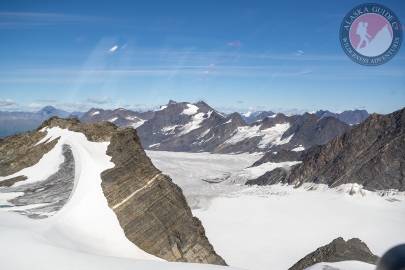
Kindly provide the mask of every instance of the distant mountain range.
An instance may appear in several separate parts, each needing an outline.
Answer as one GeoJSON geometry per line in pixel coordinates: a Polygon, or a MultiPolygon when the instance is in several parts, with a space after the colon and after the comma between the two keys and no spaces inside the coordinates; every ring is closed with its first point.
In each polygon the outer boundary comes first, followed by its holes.
{"type": "Polygon", "coordinates": [[[314,145],[322,144],[343,133],[350,128],[348,125],[333,117],[320,118],[314,114],[308,114],[289,116],[282,114],[268,114],[262,113],[255,115],[262,118],[251,123],[246,123],[243,117],[237,113],[225,115],[217,111],[204,102],[191,103],[171,101],[156,112],[153,117],[140,126],[137,130],[145,149],[171,151],[202,152],[229,153],[254,152],[277,151],[281,149],[295,149],[308,148],[314,145]]]}
{"type": "Polygon", "coordinates": [[[333,117],[338,119],[350,125],[354,125],[362,123],[369,115],[369,113],[365,110],[352,110],[344,111],[340,113],[334,113],[327,110],[320,110],[315,113],[317,116],[322,118],[327,117],[333,117]]]}
{"type": "Polygon", "coordinates": [[[64,117],[62,118],[69,117],[70,113],[56,108],[51,106],[47,106],[36,112],[14,112],[0,111],[0,137],[3,137],[26,131],[32,130],[38,127],[43,121],[48,119],[53,116],[64,117]]]}
{"type": "Polygon", "coordinates": [[[131,127],[137,130],[144,148],[153,150],[226,153],[257,152],[288,150],[300,151],[316,145],[321,145],[350,129],[350,125],[361,122],[369,114],[365,111],[346,111],[338,114],[327,111],[319,111],[314,114],[307,113],[300,115],[289,116],[271,111],[260,111],[242,114],[238,113],[224,114],[215,110],[206,103],[202,101],[195,103],[169,101],[168,104],[155,111],[138,112],[122,108],[108,110],[93,108],[84,113],[78,112],[71,113],[48,106],[37,112],[0,112],[0,138],[33,129],[52,116],[65,117],[76,117],[86,123],[93,123],[107,121],[122,127],[131,127]]]}

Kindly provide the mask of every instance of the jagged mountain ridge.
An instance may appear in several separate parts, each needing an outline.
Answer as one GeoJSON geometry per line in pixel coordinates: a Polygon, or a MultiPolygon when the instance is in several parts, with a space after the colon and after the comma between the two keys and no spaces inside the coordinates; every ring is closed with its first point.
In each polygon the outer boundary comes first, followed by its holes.
{"type": "Polygon", "coordinates": [[[241,115],[246,123],[249,124],[250,124],[257,121],[262,120],[267,117],[270,117],[277,114],[271,111],[256,111],[252,112],[248,111],[250,112],[242,113],[241,115]]]}
{"type": "Polygon", "coordinates": [[[246,116],[236,113],[226,115],[217,111],[202,101],[195,103],[169,101],[168,104],[155,111],[137,112],[122,108],[111,110],[107,110],[95,108],[91,109],[84,114],[76,113],[82,122],[93,123],[108,121],[122,127],[132,127],[137,129],[144,149],[171,151],[200,152],[228,153],[259,152],[299,149],[304,149],[323,144],[346,131],[350,127],[334,117],[320,117],[315,114],[306,113],[302,115],[287,116],[283,114],[276,114],[270,111],[255,112],[249,115],[251,119],[246,122],[246,116]]]}
{"type": "Polygon", "coordinates": [[[334,113],[327,110],[320,110],[315,113],[317,116],[322,118],[327,117],[333,117],[342,121],[350,125],[356,125],[362,123],[369,115],[369,113],[365,110],[350,110],[344,111],[340,113],[334,113]]]}
{"type": "Polygon", "coordinates": [[[256,179],[248,181],[247,184],[253,184],[266,185],[281,182],[297,185],[308,183],[325,184],[331,187],[335,187],[344,184],[356,183],[369,190],[378,190],[395,189],[401,191],[405,191],[405,108],[398,111],[385,115],[372,114],[367,120],[326,144],[322,146],[317,146],[304,152],[301,157],[302,163],[293,167],[288,170],[280,168],[268,172],[256,179]]]}
{"type": "Polygon", "coordinates": [[[94,123],[106,121],[114,123],[118,126],[125,127],[131,127],[136,128],[143,124],[146,121],[154,117],[154,111],[138,112],[122,108],[120,108],[113,110],[106,110],[98,108],[93,108],[80,116],[80,121],[87,123],[94,123]]]}
{"type": "Polygon", "coordinates": [[[171,102],[155,113],[154,117],[146,122],[137,129],[143,145],[145,149],[169,151],[203,152],[226,153],[257,152],[276,151],[280,149],[293,149],[297,147],[309,148],[314,145],[323,144],[347,130],[350,126],[330,116],[322,119],[313,114],[298,115],[289,117],[283,114],[273,114],[251,124],[247,124],[241,115],[237,113],[226,115],[221,114],[204,102],[200,102],[193,104],[185,102],[171,102]]]}
{"type": "MultiPolygon", "coordinates": [[[[177,261],[218,264],[225,264],[222,258],[217,255],[205,235],[204,229],[200,221],[193,216],[180,189],[169,178],[156,169],[144,152],[134,129],[130,128],[117,128],[114,124],[106,122],[91,124],[84,124],[75,119],[62,119],[53,117],[46,121],[35,131],[9,137],[0,141],[0,152],[4,153],[0,156],[0,185],[14,174],[24,176],[24,169],[38,164],[58,146],[71,146],[74,155],[69,155],[69,161],[73,158],[79,174],[87,175],[92,168],[78,163],[84,158],[79,155],[91,152],[91,143],[108,143],[107,155],[111,156],[114,166],[101,172],[101,188],[110,208],[116,216],[127,238],[138,247],[151,254],[170,261],[177,261]],[[82,134],[89,142],[86,151],[82,152],[76,138],[82,134]]],[[[12,212],[14,207],[13,202],[19,203],[19,207],[28,206],[29,211],[21,212],[17,206],[15,211],[35,218],[39,216],[46,218],[55,211],[64,210],[64,202],[68,206],[70,200],[78,201],[72,191],[72,181],[85,181],[81,178],[72,180],[72,178],[63,180],[71,185],[59,185],[60,173],[65,167],[65,163],[61,163],[56,175],[51,179],[39,179],[34,182],[30,179],[22,179],[1,188],[0,192],[5,193],[14,191],[17,184],[20,193],[7,206],[12,212]],[[26,197],[34,191],[42,196],[26,197]],[[65,194],[61,200],[51,201],[50,198],[61,197],[65,194]],[[50,207],[45,210],[44,206],[56,205],[60,208],[50,207]],[[59,187],[58,190],[50,192],[53,187],[59,187]],[[24,180],[30,180],[30,184],[25,184],[24,180]]],[[[68,175],[76,175],[74,166],[68,175]]],[[[99,159],[102,157],[90,155],[86,157],[99,159]]]]}

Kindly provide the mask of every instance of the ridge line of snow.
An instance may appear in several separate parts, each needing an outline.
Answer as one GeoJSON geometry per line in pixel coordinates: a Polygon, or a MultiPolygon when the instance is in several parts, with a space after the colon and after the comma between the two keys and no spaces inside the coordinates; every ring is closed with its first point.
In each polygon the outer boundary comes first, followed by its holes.
{"type": "Polygon", "coordinates": [[[118,203],[113,206],[112,205],[112,209],[115,209],[119,207],[125,203],[129,200],[135,195],[139,192],[143,190],[152,184],[157,178],[157,177],[161,175],[163,173],[158,173],[150,180],[146,183],[146,185],[136,190],[119,203],[118,203]]]}

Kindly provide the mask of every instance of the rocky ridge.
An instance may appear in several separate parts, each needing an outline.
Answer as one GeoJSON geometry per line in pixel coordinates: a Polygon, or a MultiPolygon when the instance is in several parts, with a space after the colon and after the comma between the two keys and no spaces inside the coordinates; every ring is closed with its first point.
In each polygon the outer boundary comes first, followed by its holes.
{"type": "Polygon", "coordinates": [[[322,146],[315,146],[302,153],[301,159],[302,163],[293,167],[289,170],[277,169],[267,173],[258,179],[249,181],[249,184],[274,184],[276,180],[280,182],[298,185],[305,183],[325,184],[331,187],[335,187],[344,184],[356,183],[369,190],[378,190],[395,189],[401,191],[405,191],[405,108],[387,115],[372,114],[367,120],[326,144],[322,146]]]}
{"type": "MultiPolygon", "coordinates": [[[[106,122],[90,124],[82,123],[76,119],[64,119],[53,117],[43,123],[36,131],[10,137],[0,141],[0,176],[7,176],[24,168],[36,164],[41,157],[52,149],[58,140],[36,144],[46,135],[45,128],[57,127],[83,133],[89,141],[101,142],[110,141],[107,152],[115,166],[103,172],[101,176],[103,192],[110,207],[114,211],[127,238],[139,247],[149,253],[169,261],[175,261],[216,264],[225,265],[224,260],[216,253],[205,235],[204,229],[200,221],[192,215],[191,211],[180,188],[173,183],[169,177],[164,175],[154,167],[150,160],[143,151],[135,130],[131,128],[118,128],[114,124],[106,122]]],[[[70,174],[62,172],[51,179],[38,182],[45,186],[46,181],[51,181],[50,189],[45,189],[41,196],[29,199],[39,203],[54,197],[52,186],[56,188],[61,180],[72,185],[74,180],[58,176],[70,174]]],[[[25,201],[29,187],[18,186],[25,194],[12,200],[17,203],[25,201]]],[[[65,148],[65,160],[72,164],[73,155],[69,155],[69,149],[65,148]]],[[[14,183],[8,183],[8,187],[1,188],[13,188],[14,183]]],[[[70,194],[69,191],[64,190],[63,194],[70,194]]],[[[64,198],[61,202],[70,196],[59,196],[64,198]]]]}
{"type": "Polygon", "coordinates": [[[365,262],[371,264],[376,264],[378,257],[372,253],[364,242],[357,238],[353,238],[347,241],[340,237],[335,239],[330,243],[326,245],[319,248],[306,256],[288,269],[291,270],[303,270],[311,266],[321,262],[333,262],[348,261],[352,260],[365,262]]]}

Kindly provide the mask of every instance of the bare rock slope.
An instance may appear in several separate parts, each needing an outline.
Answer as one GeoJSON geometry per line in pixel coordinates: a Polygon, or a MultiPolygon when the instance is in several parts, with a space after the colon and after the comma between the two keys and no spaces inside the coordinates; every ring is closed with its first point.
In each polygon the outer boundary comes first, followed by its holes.
{"type": "Polygon", "coordinates": [[[280,181],[286,183],[298,185],[308,182],[326,184],[332,188],[342,184],[357,183],[369,190],[378,190],[395,189],[401,191],[405,191],[405,108],[398,111],[385,115],[374,114],[361,124],[356,126],[323,146],[316,146],[304,152],[301,157],[302,163],[293,167],[289,170],[277,169],[269,172],[255,180],[251,180],[248,184],[273,184],[280,181]]]}
{"type": "Polygon", "coordinates": [[[352,260],[365,262],[371,264],[376,264],[378,257],[372,253],[364,242],[357,238],[353,238],[347,241],[340,237],[335,239],[330,243],[326,245],[319,248],[313,252],[307,255],[291,267],[290,266],[289,270],[303,270],[315,264],[322,262],[334,262],[347,261],[352,260]]]}

